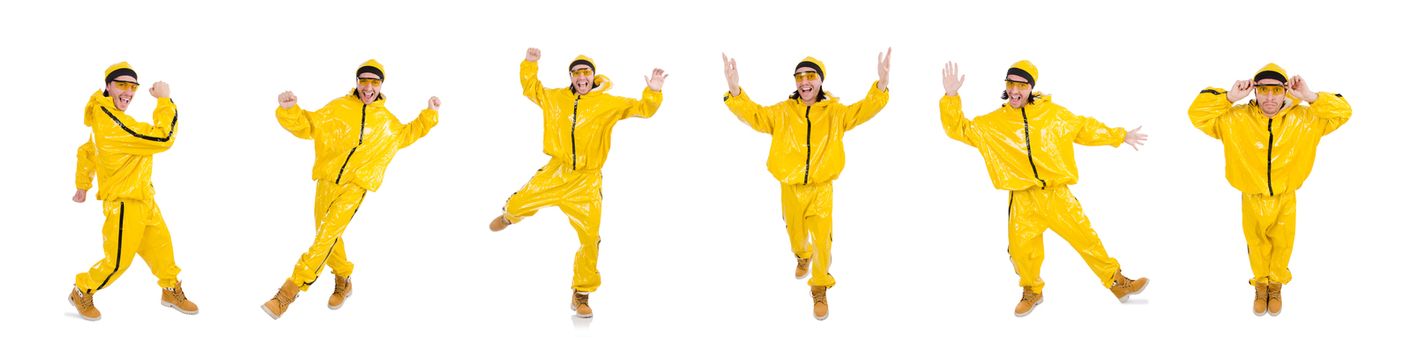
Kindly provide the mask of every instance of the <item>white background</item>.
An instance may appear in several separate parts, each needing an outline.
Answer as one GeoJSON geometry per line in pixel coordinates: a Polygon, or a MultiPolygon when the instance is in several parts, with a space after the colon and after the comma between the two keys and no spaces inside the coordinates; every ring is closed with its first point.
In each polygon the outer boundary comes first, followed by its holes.
{"type": "MultiPolygon", "coordinates": [[[[712,1],[695,3],[598,1],[470,3],[360,2],[98,2],[82,4],[28,1],[7,3],[1,23],[5,122],[0,258],[0,340],[5,348],[312,346],[337,345],[504,348],[576,345],[592,348],[807,347],[1043,347],[1248,345],[1315,346],[1384,344],[1405,327],[1406,260],[1406,148],[1404,14],[1383,6],[1326,2],[996,3],[712,1]],[[999,106],[1003,71],[1017,59],[1031,59],[1040,69],[1039,89],[1077,113],[1128,128],[1144,125],[1152,139],[1142,150],[1083,147],[1077,154],[1082,181],[1073,187],[1109,251],[1131,276],[1150,276],[1152,286],[1127,304],[1119,304],[1060,237],[1048,233],[1045,303],[1025,319],[1010,313],[1021,292],[1006,253],[1006,193],[993,189],[976,150],[945,137],[937,114],[942,64],[954,59],[969,78],[961,92],[971,118],[999,106]],[[1314,90],[1343,92],[1356,111],[1350,123],[1323,140],[1315,171],[1299,194],[1298,236],[1283,316],[1254,317],[1237,193],[1224,179],[1221,145],[1190,126],[1185,110],[1202,87],[1227,87],[1271,61],[1307,78],[1314,90]],[[96,297],[104,320],[83,322],[65,300],[75,274],[101,258],[101,202],[72,203],[74,151],[87,138],[80,111],[108,64],[131,61],[145,87],[160,79],[170,83],[182,117],[178,142],[157,157],[154,179],[188,295],[201,305],[201,315],[187,316],[159,306],[155,280],[140,263],[96,297]],[[356,295],[338,312],[324,308],[332,278],[321,279],[276,322],[259,311],[312,240],[312,143],[288,135],[273,117],[278,92],[294,90],[306,108],[315,108],[353,87],[353,70],[369,57],[386,64],[388,107],[408,123],[434,94],[444,100],[439,127],[397,157],[344,236],[356,267],[356,295]],[[620,122],[605,173],[599,289],[592,322],[576,322],[568,309],[575,235],[560,211],[551,208],[499,234],[485,229],[506,199],[543,163],[540,110],[521,96],[516,70],[527,46],[542,47],[541,78],[547,87],[567,86],[566,65],[580,52],[596,59],[600,73],[614,78],[616,95],[640,98],[642,75],[659,66],[668,72],[664,103],[653,119],[620,122]],[[845,102],[857,101],[876,77],[876,54],[894,46],[890,103],[875,119],[847,134],[848,166],[835,184],[835,288],[830,291],[831,319],[814,321],[806,283],[792,278],[793,260],[781,220],[778,185],[764,167],[770,139],[737,121],[722,103],[721,51],[738,58],[742,84],[760,104],[783,100],[792,90],[792,67],[807,54],[823,59],[829,71],[824,87],[845,102]]],[[[128,112],[145,119],[156,104],[143,91],[128,112]]]]}

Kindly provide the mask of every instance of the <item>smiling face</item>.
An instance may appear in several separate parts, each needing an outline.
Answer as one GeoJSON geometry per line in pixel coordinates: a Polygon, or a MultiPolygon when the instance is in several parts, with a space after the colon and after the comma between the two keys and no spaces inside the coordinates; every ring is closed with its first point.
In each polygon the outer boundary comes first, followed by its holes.
{"type": "Polygon", "coordinates": [[[794,76],[796,81],[796,90],[801,100],[807,103],[817,102],[818,98],[821,89],[822,79],[814,68],[810,67],[800,67],[795,70],[794,76]]]}
{"type": "Polygon", "coordinates": [[[1032,86],[1027,79],[1013,74],[1009,74],[1006,80],[1006,93],[1008,97],[1008,102],[1011,107],[1016,108],[1022,108],[1027,104],[1032,90],[1032,86]]]}
{"type": "Polygon", "coordinates": [[[135,77],[125,75],[117,77],[111,82],[107,84],[106,89],[116,108],[121,111],[125,111],[128,107],[139,86],[135,77]]]}
{"type": "Polygon", "coordinates": [[[378,96],[380,96],[380,92],[382,81],[376,74],[365,72],[358,75],[357,86],[356,88],[359,99],[365,104],[369,104],[377,100],[378,96]]]}
{"type": "Polygon", "coordinates": [[[1286,86],[1281,82],[1275,79],[1261,79],[1255,83],[1255,92],[1256,102],[1263,113],[1267,116],[1271,117],[1278,113],[1284,106],[1286,99],[1285,95],[1286,91],[1286,86]]]}
{"type": "Polygon", "coordinates": [[[570,71],[571,85],[573,90],[576,94],[583,95],[588,93],[592,90],[595,73],[591,67],[585,64],[579,64],[571,67],[570,71]]]}

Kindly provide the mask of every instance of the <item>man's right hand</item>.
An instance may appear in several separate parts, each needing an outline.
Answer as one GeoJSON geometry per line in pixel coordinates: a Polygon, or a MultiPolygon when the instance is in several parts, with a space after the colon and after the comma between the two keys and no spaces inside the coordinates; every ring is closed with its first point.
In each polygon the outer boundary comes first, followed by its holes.
{"type": "Polygon", "coordinates": [[[740,93],[740,89],[738,83],[738,74],[736,61],[722,53],[722,58],[724,65],[724,72],[730,92],[732,96],[738,96],[740,93]]]}
{"type": "Polygon", "coordinates": [[[82,203],[86,201],[86,194],[87,190],[79,189],[78,189],[73,196],[72,200],[76,203],[82,203]]]}
{"type": "Polygon", "coordinates": [[[525,60],[531,62],[536,62],[540,59],[541,55],[540,49],[536,48],[528,48],[526,52],[525,60]]]}
{"type": "Polygon", "coordinates": [[[958,75],[958,64],[952,62],[948,62],[943,69],[943,86],[945,91],[945,95],[950,96],[958,96],[958,89],[962,86],[965,79],[965,75],[958,75]]]}
{"type": "Polygon", "coordinates": [[[1240,80],[1235,82],[1235,83],[1227,94],[1227,98],[1231,103],[1235,103],[1247,97],[1254,89],[1254,82],[1251,80],[1240,80]]]}
{"type": "Polygon", "coordinates": [[[278,96],[278,100],[281,108],[288,109],[293,107],[297,105],[297,98],[292,91],[285,91],[278,96]]]}

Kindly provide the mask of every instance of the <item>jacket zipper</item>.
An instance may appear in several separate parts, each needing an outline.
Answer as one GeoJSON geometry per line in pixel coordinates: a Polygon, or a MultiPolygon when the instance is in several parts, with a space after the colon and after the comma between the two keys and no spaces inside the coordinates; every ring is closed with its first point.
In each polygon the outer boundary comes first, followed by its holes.
{"type": "Polygon", "coordinates": [[[575,96],[571,125],[570,132],[572,159],[572,169],[576,171],[576,162],[577,158],[576,153],[576,125],[578,106],[581,95],[575,96]]]}
{"type": "Polygon", "coordinates": [[[1028,154],[1028,159],[1035,177],[1035,178],[1041,182],[1041,189],[1046,189],[1046,182],[1040,177],[1033,159],[1030,138],[1029,124],[1027,118],[1027,113],[1025,108],[1020,108],[1023,117],[1025,138],[1026,150],[1028,154]]]}
{"type": "Polygon", "coordinates": [[[1266,164],[1266,177],[1270,197],[1271,196],[1275,195],[1272,186],[1272,153],[1274,138],[1272,131],[1272,126],[1273,118],[1268,119],[1268,129],[1269,135],[1267,147],[1266,164]]]}
{"type": "Polygon", "coordinates": [[[366,121],[366,114],[367,104],[364,104],[362,108],[362,113],[359,131],[359,137],[358,144],[351,149],[344,163],[340,169],[339,174],[335,180],[335,184],[340,184],[342,176],[346,168],[357,148],[363,144],[364,132],[366,121]]]}
{"type": "Polygon", "coordinates": [[[806,149],[805,168],[803,184],[807,185],[811,160],[811,120],[810,118],[811,106],[806,106],[805,118],[807,127],[806,132],[806,141],[805,139],[806,149]]]}

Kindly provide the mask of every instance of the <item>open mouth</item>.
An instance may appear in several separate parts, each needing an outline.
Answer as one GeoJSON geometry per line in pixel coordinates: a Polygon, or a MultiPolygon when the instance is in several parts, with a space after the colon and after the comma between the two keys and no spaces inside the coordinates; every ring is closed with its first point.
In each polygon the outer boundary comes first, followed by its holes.
{"type": "Polygon", "coordinates": [[[365,91],[361,92],[362,96],[360,96],[364,99],[371,99],[375,97],[375,93],[370,91],[365,91]]]}
{"type": "Polygon", "coordinates": [[[129,104],[131,100],[131,97],[129,96],[127,97],[119,97],[119,101],[125,104],[129,104]]]}

